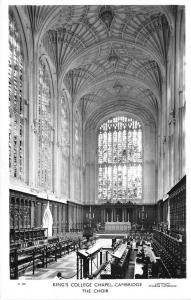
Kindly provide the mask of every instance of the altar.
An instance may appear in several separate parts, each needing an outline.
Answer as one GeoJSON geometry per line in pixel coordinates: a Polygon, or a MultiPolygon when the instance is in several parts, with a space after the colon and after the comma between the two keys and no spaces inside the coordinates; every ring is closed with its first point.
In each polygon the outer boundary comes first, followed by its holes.
{"type": "Polygon", "coordinates": [[[131,230],[131,222],[106,222],[105,225],[105,232],[129,232],[127,231],[131,230]]]}

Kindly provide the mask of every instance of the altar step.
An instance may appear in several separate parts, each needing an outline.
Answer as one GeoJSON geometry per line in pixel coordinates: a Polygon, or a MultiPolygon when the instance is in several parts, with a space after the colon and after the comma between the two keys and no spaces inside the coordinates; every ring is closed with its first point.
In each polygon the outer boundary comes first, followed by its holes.
{"type": "Polygon", "coordinates": [[[120,233],[113,232],[109,233],[97,233],[96,236],[98,238],[105,239],[109,239],[116,238],[121,239],[125,237],[126,235],[126,233],[120,233]]]}

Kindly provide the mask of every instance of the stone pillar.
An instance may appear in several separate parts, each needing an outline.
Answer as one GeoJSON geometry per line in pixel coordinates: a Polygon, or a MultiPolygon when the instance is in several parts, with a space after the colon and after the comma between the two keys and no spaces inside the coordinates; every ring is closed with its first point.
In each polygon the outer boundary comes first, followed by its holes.
{"type": "Polygon", "coordinates": [[[144,151],[143,153],[144,157],[144,162],[143,160],[144,166],[143,171],[144,185],[143,189],[144,197],[144,201],[146,201],[150,203],[154,203],[155,197],[155,150],[156,152],[155,145],[155,140],[156,142],[155,133],[155,125],[151,123],[147,122],[149,123],[144,124],[144,129],[145,127],[144,134],[144,141],[143,139],[144,151]]]}
{"type": "Polygon", "coordinates": [[[58,146],[59,144],[59,137],[60,113],[60,103],[61,105],[60,99],[60,95],[58,91],[58,86],[57,77],[54,72],[52,76],[52,77],[54,88],[54,99],[52,99],[54,104],[53,111],[54,118],[53,129],[51,130],[52,148],[52,154],[53,152],[52,159],[52,191],[58,195],[60,192],[60,182],[61,184],[60,175],[60,171],[61,167],[60,160],[60,150],[58,146]]]}

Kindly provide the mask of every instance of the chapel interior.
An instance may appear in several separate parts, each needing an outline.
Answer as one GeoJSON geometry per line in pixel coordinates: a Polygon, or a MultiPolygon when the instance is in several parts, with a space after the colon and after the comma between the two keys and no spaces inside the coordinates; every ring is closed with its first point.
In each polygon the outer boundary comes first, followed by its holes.
{"type": "Polygon", "coordinates": [[[186,278],[186,184],[185,161],[185,7],[173,5],[129,5],[125,6],[109,5],[82,5],[26,6],[9,6],[9,51],[8,74],[9,104],[9,169],[10,261],[10,279],[131,279],[186,278]]]}

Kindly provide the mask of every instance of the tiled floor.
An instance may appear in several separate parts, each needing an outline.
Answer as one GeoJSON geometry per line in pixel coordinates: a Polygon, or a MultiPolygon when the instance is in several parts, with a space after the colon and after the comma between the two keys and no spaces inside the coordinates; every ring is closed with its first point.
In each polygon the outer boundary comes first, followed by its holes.
{"type": "Polygon", "coordinates": [[[18,279],[24,280],[22,279],[52,279],[56,278],[58,272],[61,272],[63,277],[68,278],[75,279],[76,273],[76,252],[71,252],[73,253],[67,254],[61,258],[58,259],[57,262],[53,262],[49,264],[47,268],[37,268],[35,269],[35,273],[36,274],[32,275],[32,270],[27,272],[22,276],[18,279]]]}
{"type": "MultiPolygon", "coordinates": [[[[25,274],[18,279],[25,280],[40,280],[44,279],[43,280],[47,279],[48,280],[57,278],[57,273],[60,272],[62,273],[62,277],[69,279],[76,279],[76,258],[77,260],[76,252],[71,252],[73,253],[67,254],[61,258],[58,259],[57,262],[53,262],[49,264],[48,264],[47,268],[37,268],[35,269],[35,273],[36,274],[32,275],[32,270],[30,271],[25,272],[25,274]]],[[[111,239],[99,239],[96,241],[96,245],[108,248],[111,247],[111,239]]],[[[95,266],[95,262],[93,265],[95,266]]],[[[93,269],[94,271],[94,266],[93,269]]]]}

